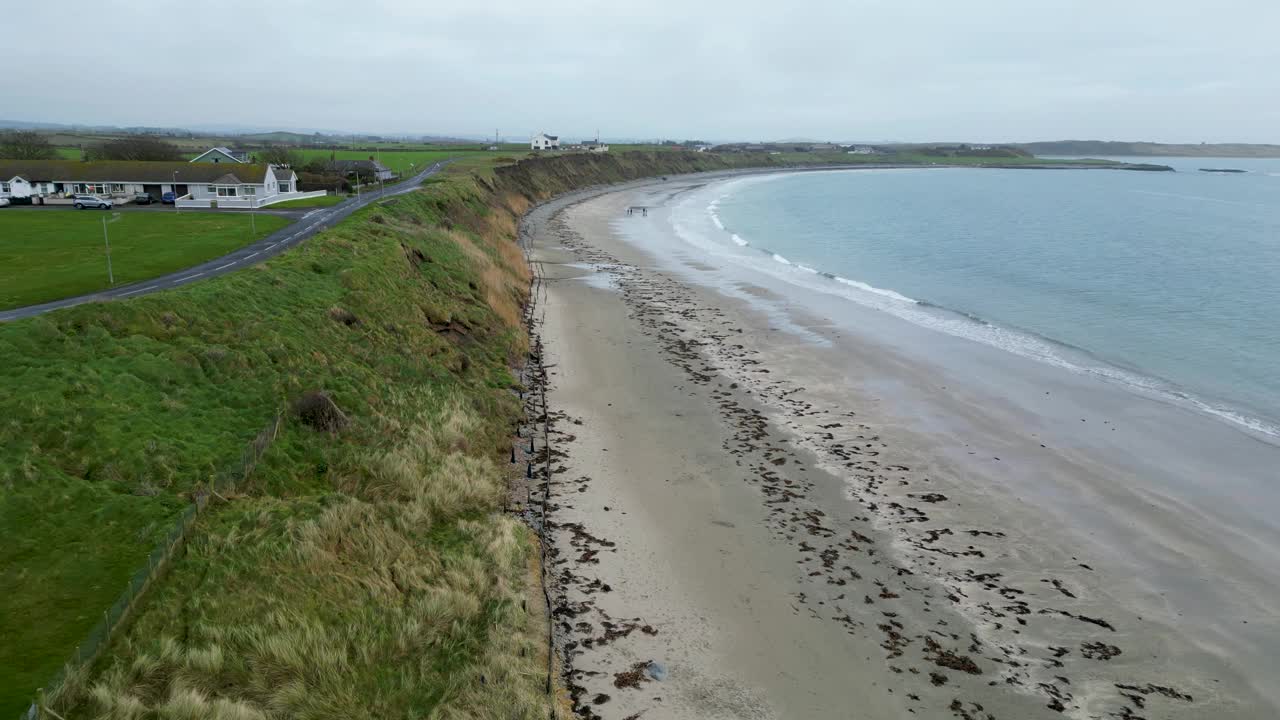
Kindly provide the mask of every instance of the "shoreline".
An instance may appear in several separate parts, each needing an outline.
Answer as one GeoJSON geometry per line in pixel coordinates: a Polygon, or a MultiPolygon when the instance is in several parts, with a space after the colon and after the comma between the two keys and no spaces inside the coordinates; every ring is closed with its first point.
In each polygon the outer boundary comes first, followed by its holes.
{"type": "MultiPolygon", "coordinates": [[[[871,717],[898,717],[909,709],[924,717],[1048,717],[1143,711],[1166,717],[1264,717],[1263,702],[1231,665],[1182,639],[1168,618],[1142,619],[1126,607],[1159,594],[1108,588],[1127,571],[1117,558],[1075,561],[1066,548],[1042,548],[1034,540],[1043,524],[1058,538],[1063,517],[1038,517],[1043,508],[1005,497],[1014,483],[1005,470],[988,479],[954,454],[958,420],[949,417],[903,418],[880,394],[911,403],[910,393],[866,385],[870,375],[924,382],[924,368],[895,353],[852,345],[823,319],[788,310],[777,316],[681,277],[613,233],[621,207],[641,195],[649,202],[692,190],[711,179],[685,177],[577,193],[545,205],[528,217],[535,262],[543,265],[548,282],[544,339],[554,371],[550,403],[569,417],[556,425],[568,452],[555,489],[557,553],[547,574],[559,578],[557,603],[576,619],[559,623],[557,644],[571,662],[570,683],[587,709],[613,718],[648,709],[664,716],[824,716],[856,702],[871,717]],[[856,368],[838,376],[796,335],[778,342],[795,321],[854,360],[856,368]],[[612,685],[614,675],[654,659],[663,665],[662,680],[639,679],[646,698],[612,685]],[[601,603],[610,616],[644,620],[605,643],[596,642],[601,603]],[[765,645],[734,638],[756,630],[763,616],[768,627],[807,638],[802,649],[774,636],[765,645]],[[826,657],[814,678],[765,670],[826,657]],[[788,379],[825,379],[825,386],[788,387],[788,379]],[[662,591],[629,590],[637,579],[662,591]],[[611,587],[609,594],[587,589],[594,581],[611,587]]],[[[1013,467],[1045,463],[1008,424],[985,414],[974,390],[960,418],[1013,467]]],[[[1070,443],[1045,466],[1051,476],[1113,472],[1088,458],[1088,444],[1070,443]]],[[[743,282],[739,293],[780,307],[786,304],[776,290],[743,282]]],[[[712,273],[690,255],[688,274],[712,273]]],[[[1126,512],[1147,512],[1124,500],[1126,512]]]]}
{"type": "MultiPolygon", "coordinates": [[[[1257,406],[1201,388],[1189,387],[1149,369],[1122,362],[1089,349],[1031,329],[997,321],[926,298],[907,297],[896,287],[876,287],[857,277],[846,277],[812,267],[756,242],[750,242],[725,229],[717,208],[734,184],[723,182],[718,185],[723,191],[706,207],[715,228],[705,227],[713,234],[727,234],[738,247],[736,255],[710,241],[717,259],[734,262],[752,254],[757,258],[769,258],[784,267],[771,266],[774,275],[810,289],[825,282],[833,283],[820,288],[824,292],[887,312],[945,333],[994,346],[1002,350],[1102,380],[1149,399],[1206,414],[1265,443],[1280,445],[1280,417],[1257,406]]],[[[703,235],[704,228],[694,227],[694,235],[703,235]]]]}

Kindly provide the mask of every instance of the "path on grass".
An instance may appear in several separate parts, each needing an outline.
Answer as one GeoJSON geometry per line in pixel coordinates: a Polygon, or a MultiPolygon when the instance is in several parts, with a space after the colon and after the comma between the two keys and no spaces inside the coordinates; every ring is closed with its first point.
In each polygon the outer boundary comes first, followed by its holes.
{"type": "Polygon", "coordinates": [[[318,208],[302,213],[298,221],[229,254],[172,273],[101,291],[48,302],[0,311],[0,322],[29,317],[50,311],[86,303],[130,298],[174,288],[221,275],[259,263],[305,241],[316,233],[341,221],[354,212],[370,204],[415,190],[427,178],[437,173],[449,160],[435,163],[416,175],[388,189],[383,193],[371,192],[327,208],[318,208]]]}

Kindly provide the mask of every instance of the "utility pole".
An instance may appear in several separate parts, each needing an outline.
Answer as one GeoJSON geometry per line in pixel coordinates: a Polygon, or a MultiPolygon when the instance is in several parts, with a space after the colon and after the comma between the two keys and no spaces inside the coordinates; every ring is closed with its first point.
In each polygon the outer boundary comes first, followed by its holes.
{"type": "Polygon", "coordinates": [[[178,171],[174,170],[173,173],[173,182],[172,189],[174,196],[175,213],[180,214],[180,209],[178,203],[179,196],[177,190],[177,179],[178,171]]]}
{"type": "Polygon", "coordinates": [[[104,242],[106,249],[106,259],[110,285],[114,286],[114,279],[110,253],[110,249],[106,218],[105,215],[102,219],[104,238],[104,242]]]}

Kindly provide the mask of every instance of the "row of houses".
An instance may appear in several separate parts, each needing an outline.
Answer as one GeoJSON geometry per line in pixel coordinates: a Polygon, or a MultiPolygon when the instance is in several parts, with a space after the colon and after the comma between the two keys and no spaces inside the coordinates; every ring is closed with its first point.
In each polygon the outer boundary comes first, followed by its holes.
{"type": "Polygon", "coordinates": [[[297,174],[290,167],[262,164],[236,163],[145,162],[123,161],[85,162],[65,160],[0,160],[0,198],[28,198],[38,204],[70,204],[73,195],[94,195],[121,204],[132,201],[137,195],[147,194],[158,200],[164,193],[173,192],[179,207],[260,207],[278,202],[325,194],[297,192],[297,174]]]}

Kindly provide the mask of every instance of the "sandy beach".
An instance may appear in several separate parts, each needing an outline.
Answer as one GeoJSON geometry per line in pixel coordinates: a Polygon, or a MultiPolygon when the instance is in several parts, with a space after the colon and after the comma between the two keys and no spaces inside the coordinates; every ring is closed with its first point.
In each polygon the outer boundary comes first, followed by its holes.
{"type": "Polygon", "coordinates": [[[1280,658],[1280,569],[1270,550],[1280,533],[1266,513],[1223,500],[1252,493],[1280,463],[1277,447],[1198,414],[826,297],[730,271],[670,238],[670,209],[715,179],[690,177],[580,193],[545,204],[528,214],[521,231],[542,284],[535,317],[547,367],[554,442],[549,567],[556,639],[579,716],[608,718],[1272,718],[1280,707],[1267,670],[1280,658]]]}

